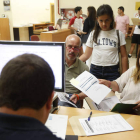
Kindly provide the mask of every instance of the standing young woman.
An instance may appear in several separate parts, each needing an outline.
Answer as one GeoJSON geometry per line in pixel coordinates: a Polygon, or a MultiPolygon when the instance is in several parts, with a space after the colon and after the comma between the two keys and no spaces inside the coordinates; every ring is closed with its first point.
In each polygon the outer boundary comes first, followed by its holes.
{"type": "MultiPolygon", "coordinates": [[[[114,19],[113,12],[112,8],[108,5],[102,5],[98,8],[97,13],[97,21],[95,24],[95,31],[92,31],[89,36],[86,45],[87,47],[85,52],[79,59],[85,62],[92,54],[92,59],[90,68],[90,72],[99,79],[104,79],[112,81],[116,79],[120,76],[119,70],[119,66],[118,45],[118,39],[116,31],[114,28],[114,19]]],[[[119,30],[120,43],[120,47],[122,59],[122,72],[125,72],[128,68],[128,60],[125,45],[126,43],[124,34],[120,31],[119,30]]]]}
{"type": "MultiPolygon", "coordinates": [[[[96,17],[96,10],[93,6],[89,6],[87,9],[87,16],[88,16],[85,20],[84,22],[83,31],[77,33],[80,35],[82,35],[82,38],[81,38],[83,45],[82,43],[83,49],[84,53],[85,52],[86,46],[85,44],[88,38],[90,32],[94,29],[95,25],[96,17]]],[[[90,66],[91,60],[91,56],[86,63],[89,67],[90,66]]]]}

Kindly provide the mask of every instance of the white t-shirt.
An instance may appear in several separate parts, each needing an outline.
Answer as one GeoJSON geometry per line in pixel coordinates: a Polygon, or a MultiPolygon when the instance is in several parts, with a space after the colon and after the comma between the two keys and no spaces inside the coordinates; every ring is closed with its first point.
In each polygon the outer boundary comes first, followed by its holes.
{"type": "MultiPolygon", "coordinates": [[[[140,30],[137,25],[135,27],[134,34],[140,34],[140,30]]],[[[140,16],[135,17],[140,19],[140,16]]]]}
{"type": "MultiPolygon", "coordinates": [[[[91,63],[98,66],[110,66],[117,65],[119,61],[118,52],[118,39],[117,34],[115,29],[113,29],[109,31],[100,31],[99,35],[97,39],[97,41],[99,45],[98,46],[95,42],[94,44],[93,37],[94,31],[91,32],[86,43],[86,46],[93,48],[92,56],[92,60],[91,63]]],[[[120,46],[125,45],[126,43],[124,34],[120,31],[119,32],[120,42],[120,46]]]]}
{"type": "Polygon", "coordinates": [[[132,75],[133,72],[136,67],[137,66],[134,66],[130,68],[124,73],[116,80],[115,80],[117,83],[119,87],[119,92],[121,93],[120,97],[120,101],[123,103],[128,103],[133,104],[140,100],[140,82],[136,84],[134,82],[132,75]]]}

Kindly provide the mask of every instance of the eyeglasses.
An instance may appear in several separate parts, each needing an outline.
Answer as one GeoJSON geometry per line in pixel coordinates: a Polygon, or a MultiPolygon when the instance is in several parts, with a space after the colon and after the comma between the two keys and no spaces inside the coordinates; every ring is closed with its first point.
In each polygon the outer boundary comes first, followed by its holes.
{"type": "Polygon", "coordinates": [[[70,46],[66,47],[68,50],[74,49],[72,50],[76,51],[79,51],[80,49],[80,48],[70,46]]]}

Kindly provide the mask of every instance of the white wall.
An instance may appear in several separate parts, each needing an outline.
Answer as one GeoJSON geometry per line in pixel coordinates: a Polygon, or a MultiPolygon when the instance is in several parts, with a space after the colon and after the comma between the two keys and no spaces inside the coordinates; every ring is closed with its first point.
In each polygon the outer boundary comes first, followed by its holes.
{"type": "Polygon", "coordinates": [[[13,21],[13,26],[24,25],[26,25],[32,23],[38,23],[50,21],[50,3],[54,3],[54,0],[11,0],[12,13],[13,21]]]}
{"type": "MultiPolygon", "coordinates": [[[[83,10],[83,14],[87,14],[87,7],[89,6],[93,6],[97,9],[100,5],[105,4],[109,4],[112,8],[114,12],[114,16],[116,17],[117,15],[117,11],[119,6],[123,6],[125,9],[125,14],[129,16],[130,20],[130,24],[132,24],[131,18],[134,17],[134,13],[138,12],[135,9],[135,2],[138,2],[138,0],[59,0],[60,9],[61,8],[73,8],[77,6],[81,6],[83,10]]],[[[58,14],[58,9],[56,5],[56,19],[57,19],[61,16],[59,15],[58,14]]],[[[57,0],[55,0],[55,4],[57,5],[57,0]]]]}
{"type": "MultiPolygon", "coordinates": [[[[2,17],[2,14],[5,14],[8,19],[9,17],[10,30],[11,41],[12,40],[14,40],[13,35],[13,25],[12,14],[11,10],[9,11],[4,11],[3,0],[0,0],[0,17],[2,17]]],[[[11,7],[10,6],[10,8],[11,8],[11,7]]]]}

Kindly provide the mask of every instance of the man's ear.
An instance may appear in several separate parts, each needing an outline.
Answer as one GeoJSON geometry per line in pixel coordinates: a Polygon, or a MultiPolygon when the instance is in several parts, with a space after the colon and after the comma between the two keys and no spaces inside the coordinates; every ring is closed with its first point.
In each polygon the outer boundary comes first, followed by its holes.
{"type": "Polygon", "coordinates": [[[46,107],[48,111],[49,109],[50,111],[52,103],[54,95],[54,91],[53,91],[50,97],[46,103],[46,107]]]}

